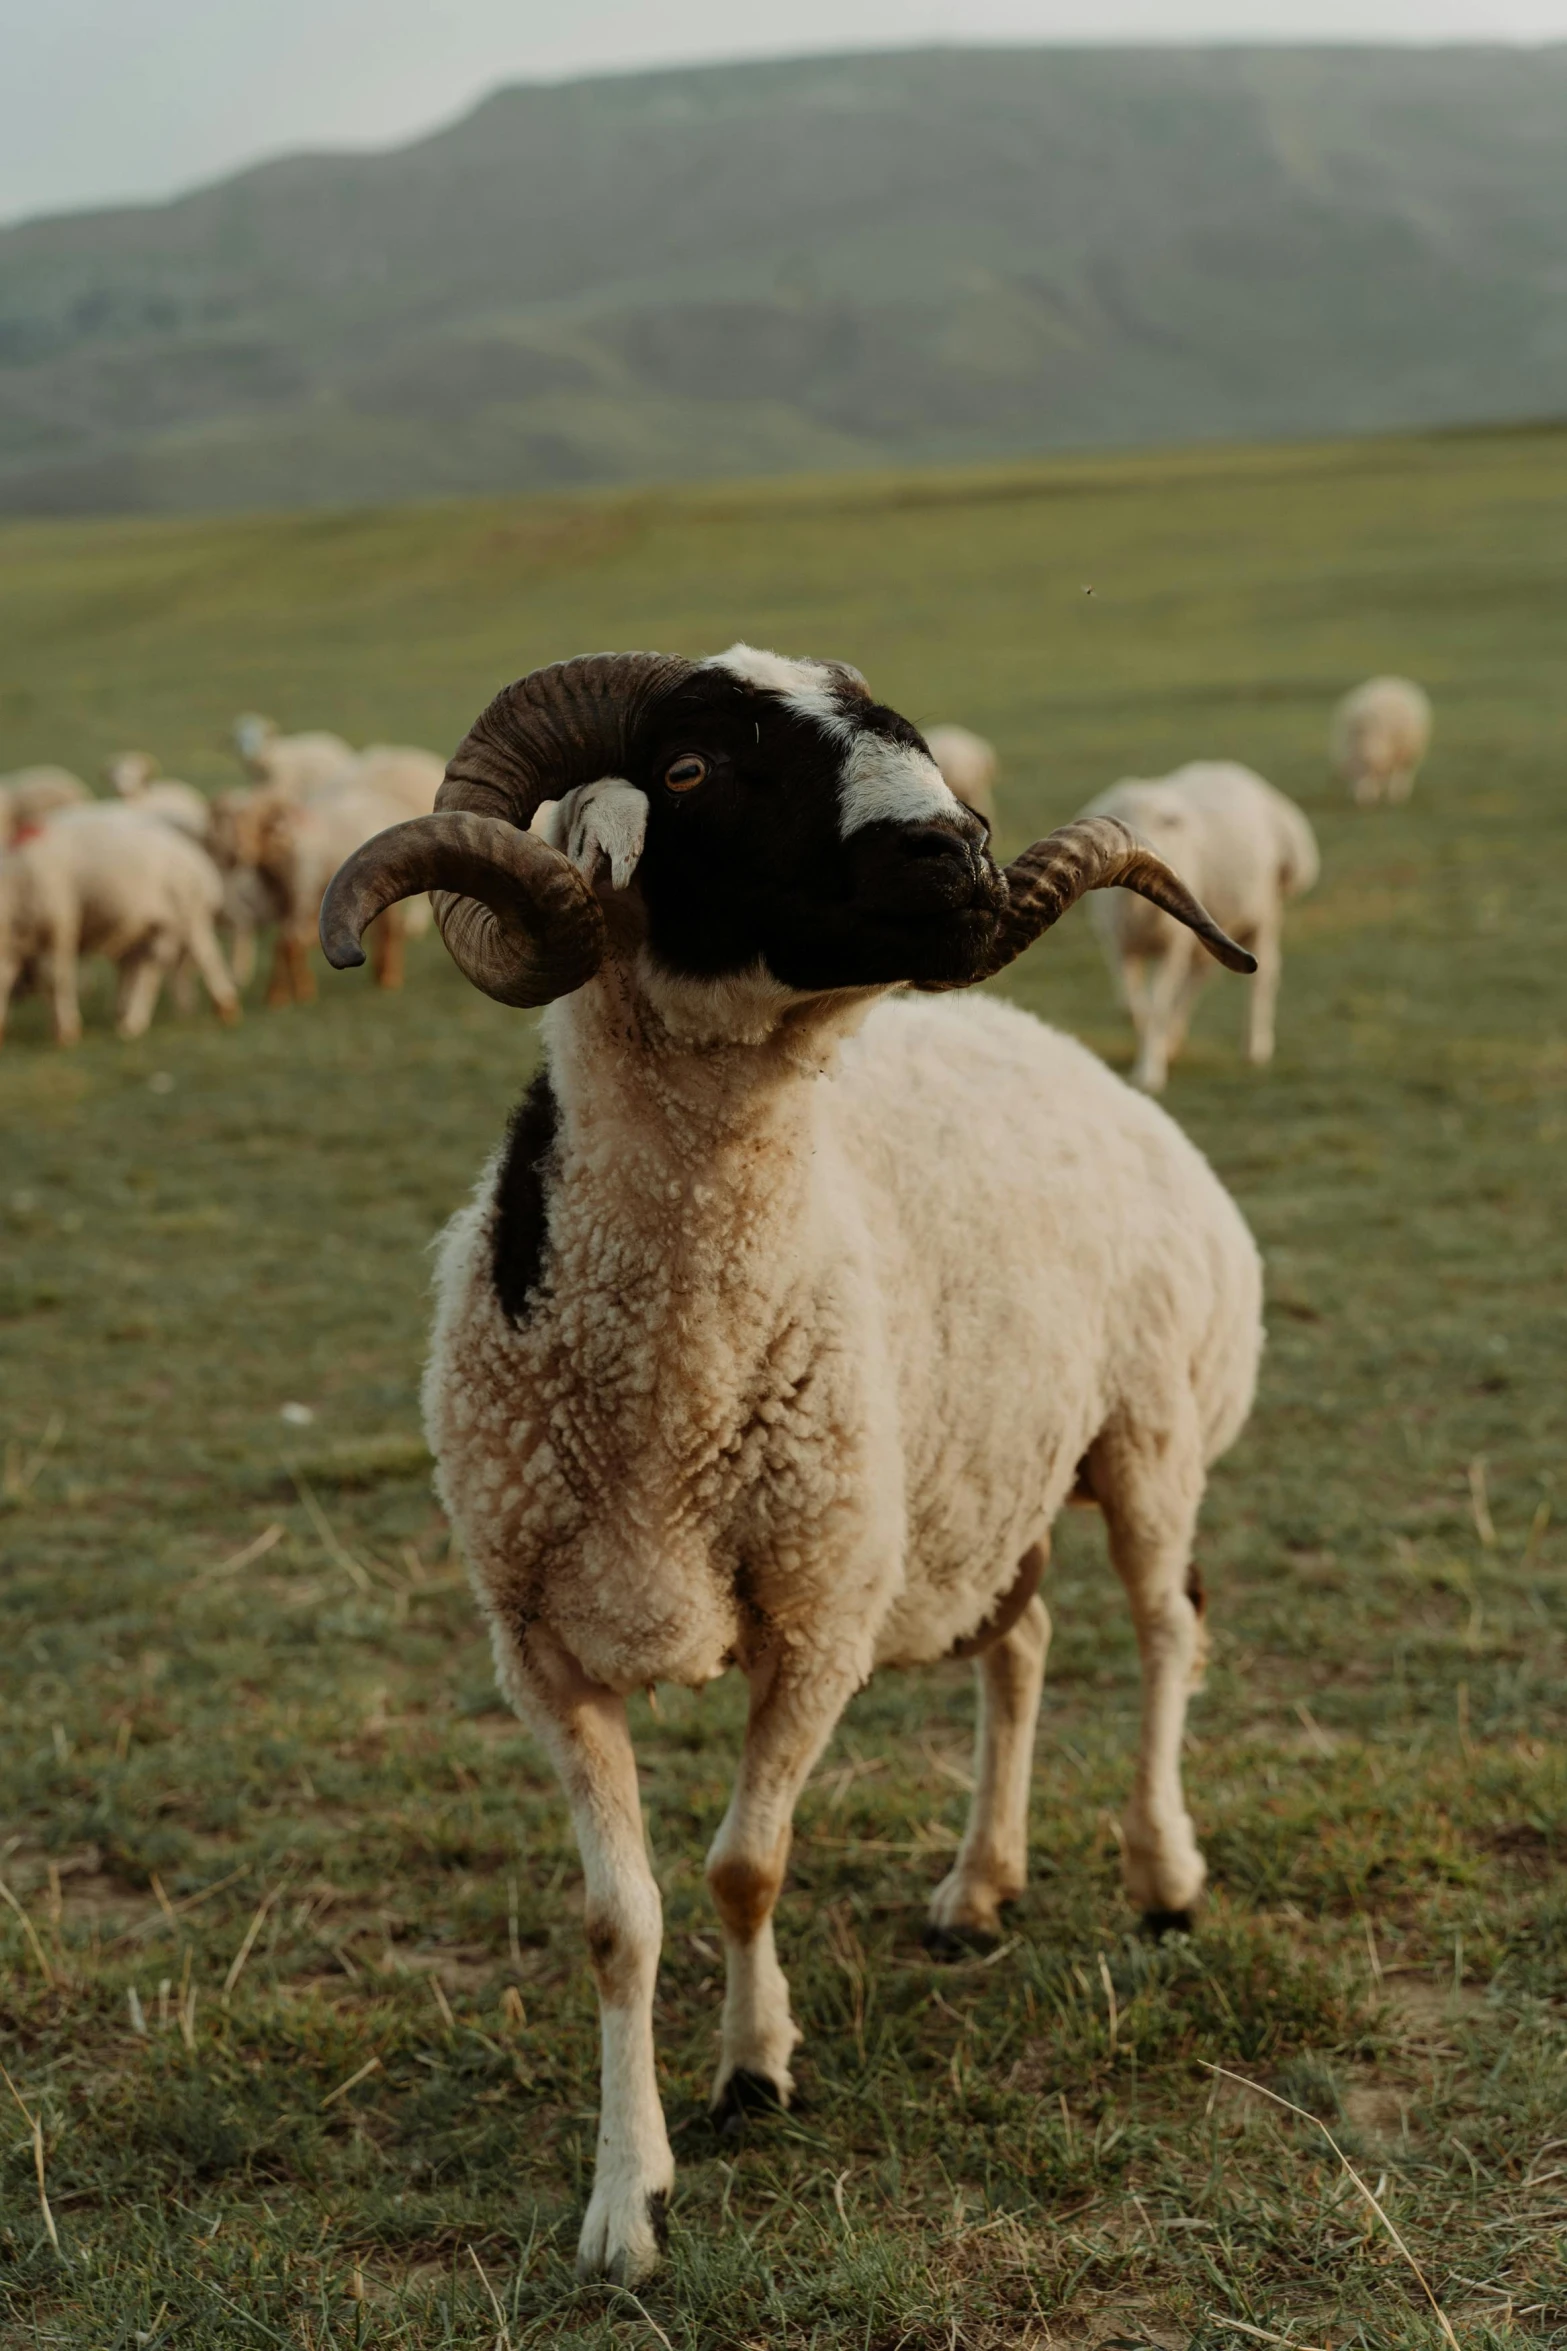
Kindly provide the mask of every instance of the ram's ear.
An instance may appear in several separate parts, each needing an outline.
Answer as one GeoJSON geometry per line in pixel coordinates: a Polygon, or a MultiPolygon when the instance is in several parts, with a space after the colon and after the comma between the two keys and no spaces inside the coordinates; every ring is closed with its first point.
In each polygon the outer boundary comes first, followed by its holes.
{"type": "Polygon", "coordinates": [[[648,816],[646,794],[622,779],[605,778],[573,789],[559,800],[543,802],[531,822],[528,830],[567,856],[592,884],[606,865],[612,889],[622,890],[630,883],[644,846],[648,816]]]}

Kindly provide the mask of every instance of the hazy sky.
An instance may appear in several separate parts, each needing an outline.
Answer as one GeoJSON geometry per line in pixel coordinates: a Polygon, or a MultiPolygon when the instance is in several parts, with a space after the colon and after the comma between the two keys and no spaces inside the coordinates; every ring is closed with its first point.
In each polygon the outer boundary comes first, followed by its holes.
{"type": "Polygon", "coordinates": [[[0,218],[168,194],[243,164],[298,147],[390,145],[453,116],[496,83],[666,62],[952,41],[1259,40],[1556,40],[1567,38],[1567,0],[788,0],[752,0],[741,10],[727,0],[525,0],[0,0],[0,218]]]}

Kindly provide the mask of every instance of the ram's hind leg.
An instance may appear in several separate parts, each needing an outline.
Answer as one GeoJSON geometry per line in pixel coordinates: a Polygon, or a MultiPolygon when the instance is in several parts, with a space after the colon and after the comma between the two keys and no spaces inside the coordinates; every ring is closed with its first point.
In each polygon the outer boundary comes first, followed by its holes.
{"type": "Polygon", "coordinates": [[[937,1957],[954,1956],[993,1941],[1000,1932],[1000,1906],[1023,1892],[1027,1871],[1028,1808],[1035,1734],[1051,1628],[1045,1604],[1036,1593],[1011,1628],[975,1658],[978,1693],[974,1793],[968,1821],[953,1867],[931,1898],[924,1942],[937,1957]]]}
{"type": "Polygon", "coordinates": [[[584,1869],[586,1938],[599,1996],[602,2070],[600,2118],[594,2184],[578,2245],[578,2274],[632,2284],[656,2265],[674,2164],[656,2084],[652,2006],[661,1938],[661,1902],[647,1858],[635,1762],[623,1700],[588,1679],[567,1652],[534,1627],[524,1653],[514,1653],[506,1683],[519,1712],[551,1757],[568,1797],[584,1869]]]}
{"type": "Polygon", "coordinates": [[[1128,1893],[1155,1932],[1187,1924],[1207,1873],[1185,1806],[1181,1782],[1181,1749],[1188,1694],[1199,1682],[1205,1653],[1201,1585],[1192,1561],[1192,1545],[1204,1481],[1203,1455],[1193,1406],[1184,1398],[1165,1427],[1141,1422],[1105,1432],[1090,1453],[1091,1483],[1106,1520],[1111,1558],[1129,1599],[1141,1660],[1143,1683],[1141,1729],[1134,1792],[1124,1817],[1124,1874],[1128,1893]]]}
{"type": "Polygon", "coordinates": [[[796,1800],[861,1675],[847,1659],[831,1665],[814,1652],[798,1657],[786,1649],[766,1661],[752,1677],[752,1699],[743,1751],[732,1799],[707,1857],[706,1876],[723,1931],[727,1972],[720,2057],[713,2088],[712,2115],[721,2129],[739,2130],[747,2110],[789,2105],[793,2090],[789,2059],[801,2036],[791,2016],[787,1981],[776,1957],[772,1919],[786,1868],[796,1800]]]}

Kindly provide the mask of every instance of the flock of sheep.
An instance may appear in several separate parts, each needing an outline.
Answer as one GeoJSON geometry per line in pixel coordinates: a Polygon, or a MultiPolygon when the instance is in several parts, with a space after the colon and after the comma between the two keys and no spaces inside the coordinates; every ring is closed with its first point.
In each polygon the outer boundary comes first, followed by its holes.
{"type": "MultiPolygon", "coordinates": [[[[79,1039],[78,964],[83,955],[103,955],[117,966],[116,1032],[133,1039],[148,1029],[165,977],[185,996],[194,972],[224,1022],[236,1022],[263,928],[276,933],[266,1003],[305,1001],[316,992],[311,957],[321,899],[334,872],[363,842],[393,823],[432,812],[444,767],[438,755],[403,745],[355,749],[333,732],[282,735],[271,721],[250,713],[235,722],[234,743],[250,784],[212,797],[162,774],[150,753],[124,751],[105,764],[113,798],[97,800],[68,769],[41,765],[0,777],[0,1037],[16,989],[33,985],[49,997],[58,1044],[79,1039]]],[[[1118,816],[1180,873],[1228,931],[1256,954],[1247,1050],[1261,1064],[1272,1054],[1284,901],[1310,887],[1319,869],[1312,829],[1299,809],[1250,770],[1232,763],[1201,762],[1157,780],[1124,780],[1096,798],[1085,812],[1118,816]]],[[[1188,931],[1127,891],[1095,899],[1094,916],[1137,1034],[1136,1083],[1158,1092],[1180,1047],[1207,967],[1188,931]]],[[[1406,799],[1430,739],[1431,708],[1421,688],[1402,678],[1374,677],[1345,697],[1333,716],[1333,765],[1359,804],[1406,799]]],[[[998,762],[992,745],[958,725],[930,729],[928,747],[954,796],[993,823],[998,762]]],[[[388,909],[370,942],[377,984],[400,985],[405,940],[430,926],[423,898],[388,909]]]]}
{"type": "MultiPolygon", "coordinates": [[[[437,755],[408,747],[375,745],[359,752],[333,733],[281,736],[270,720],[247,714],[235,724],[235,747],[251,779],[249,786],[207,797],[186,783],[160,776],[156,759],[144,752],[122,752],[105,765],[113,798],[97,799],[63,767],[34,767],[0,778],[0,1035],[12,993],[19,983],[38,986],[50,999],[57,1043],[71,1045],[81,1036],[77,973],[82,955],[101,955],[118,967],[116,1028],[125,1039],[145,1033],[165,977],[198,974],[224,1022],[239,1018],[239,990],[253,974],[258,931],[276,929],[268,1004],[306,999],[315,992],[310,957],[321,898],[336,867],[376,831],[432,809],[444,767],[437,755]]],[[[399,984],[405,936],[429,923],[423,906],[392,911],[375,941],[376,976],[383,985],[399,984]]]]}
{"type": "MultiPolygon", "coordinates": [[[[990,1948],[1027,1875],[1030,1762],[1052,1622],[1041,1588],[1055,1519],[1068,1502],[1099,1508],[1139,1644],[1144,1701],[1121,1843],[1125,1888],[1154,1934],[1189,1930],[1206,1875],[1180,1771],[1185,1707],[1205,1654],[1205,1595],[1192,1550],[1208,1469],[1246,1423],[1261,1349],[1262,1267],[1244,1219],[1204,1157],[1154,1101],[1198,983],[1194,944],[1252,982],[1251,1053],[1270,1052],[1282,903],[1316,874],[1316,847],[1301,811],[1245,767],[1208,763],[1116,788],[1000,868],[989,850],[994,758],[976,737],[920,733],[849,667],[736,645],[707,660],[605,653],[531,673],[497,694],[449,760],[239,726],[252,785],[209,806],[135,757],[112,763],[116,803],[89,802],[60,775],[11,778],[0,882],[0,1000],[23,968],[55,993],[57,1033],[76,1034],[75,955],[95,948],[120,964],[122,1031],[144,1029],[163,974],[192,963],[225,1014],[237,1000],[215,931],[226,920],[242,961],[261,922],[278,925],[273,998],[305,992],[312,929],[336,969],[373,956],[391,981],[409,916],[434,920],[459,971],[498,1004],[542,1008],[540,1070],[440,1247],[423,1413],[442,1495],[490,1628],[500,1684],[555,1766],[574,1819],[601,2026],[601,2111],[578,2270],[634,2286],[658,2261],[674,2174],[653,2038],[662,1918],[626,1704],[632,1692],[744,1673],[751,1698],[734,1790],[705,1862],[726,1964],[712,2115],[723,2132],[792,2101],[798,2028],[773,1933],[798,1798],[850,1698],[874,1670],[970,1656],[979,1682],[972,1803],[951,1868],[926,1905],[933,1954],[990,1948]],[[1097,906],[1139,1030],[1138,1093],[1080,1045],[982,990],[1086,895],[1097,906]]],[[[1424,697],[1401,681],[1374,680],[1341,706],[1334,745],[1357,800],[1405,794],[1430,732],[1424,697]]]]}

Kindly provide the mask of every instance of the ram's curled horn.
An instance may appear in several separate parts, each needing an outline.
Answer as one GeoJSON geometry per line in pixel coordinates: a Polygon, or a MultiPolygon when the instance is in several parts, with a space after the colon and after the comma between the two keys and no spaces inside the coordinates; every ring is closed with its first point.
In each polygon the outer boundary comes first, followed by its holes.
{"type": "Polygon", "coordinates": [[[693,663],[653,653],[583,657],[536,671],[504,689],[483,712],[449,761],[433,815],[391,828],[358,850],[334,879],[322,907],[321,938],[329,960],[341,967],[362,961],[358,940],[367,923],[396,900],[427,890],[447,949],[469,980],[496,1000],[515,1006],[539,1005],[581,986],[596,970],[606,947],[603,917],[591,890],[567,859],[527,833],[536,808],[579,785],[624,773],[631,741],[651,706],[690,676],[693,663]]]}
{"type": "Polygon", "coordinates": [[[464,974],[485,993],[513,1007],[540,1006],[584,984],[599,967],[605,948],[605,917],[580,872],[560,853],[505,821],[458,811],[443,811],[395,825],[371,838],[338,869],[322,903],[319,935],[328,960],[339,969],[364,962],[360,939],[371,921],[398,900],[431,890],[446,944],[464,974]]]}
{"type": "Polygon", "coordinates": [[[1092,817],[1073,821],[1032,845],[1003,870],[1009,894],[990,953],[975,978],[988,978],[1008,965],[1088,891],[1118,886],[1137,892],[1192,930],[1214,957],[1233,971],[1254,973],[1257,960],[1219,927],[1173,870],[1116,818],[1092,817]]]}

